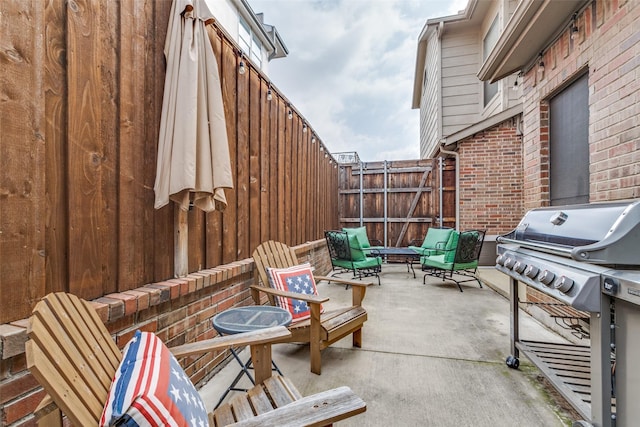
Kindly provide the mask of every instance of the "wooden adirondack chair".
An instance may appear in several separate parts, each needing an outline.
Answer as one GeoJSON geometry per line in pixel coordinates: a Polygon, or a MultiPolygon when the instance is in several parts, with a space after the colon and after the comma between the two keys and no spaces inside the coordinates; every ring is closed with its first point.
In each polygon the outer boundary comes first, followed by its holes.
{"type": "Polygon", "coordinates": [[[352,342],[354,347],[362,347],[362,327],[367,318],[367,312],[362,306],[362,301],[365,295],[366,287],[373,283],[314,275],[315,283],[324,280],[352,287],[352,305],[330,310],[321,313],[321,304],[326,302],[330,299],[319,296],[307,295],[277,290],[270,287],[266,268],[285,268],[294,266],[299,264],[294,250],[285,244],[273,241],[267,241],[258,246],[253,253],[253,257],[258,275],[259,280],[257,284],[251,287],[253,299],[256,304],[261,304],[260,293],[267,293],[271,305],[275,305],[275,296],[282,296],[304,301],[310,306],[311,318],[293,323],[288,327],[292,334],[290,338],[282,341],[310,343],[310,362],[311,372],[321,375],[321,351],[349,334],[353,334],[352,342]]]}
{"type": "MultiPolygon", "coordinates": [[[[112,380],[122,358],[121,353],[91,305],[73,295],[56,292],[47,296],[37,304],[30,319],[26,352],[28,368],[48,394],[36,411],[39,426],[62,426],[61,409],[74,426],[98,425],[112,380]]],[[[231,347],[250,345],[256,368],[256,386],[244,394],[237,394],[226,404],[221,405],[215,412],[209,414],[210,426],[220,426],[239,422],[238,426],[269,425],[325,425],[366,411],[366,404],[346,386],[303,398],[290,381],[280,376],[271,376],[271,342],[291,335],[284,326],[246,333],[221,337],[172,348],[172,352],[177,358],[212,351],[222,351],[231,347]]]]}

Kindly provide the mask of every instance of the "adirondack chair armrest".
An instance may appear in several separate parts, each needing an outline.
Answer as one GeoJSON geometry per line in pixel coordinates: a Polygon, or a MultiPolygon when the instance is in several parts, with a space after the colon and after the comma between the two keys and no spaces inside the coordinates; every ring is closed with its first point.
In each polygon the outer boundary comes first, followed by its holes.
{"type": "Polygon", "coordinates": [[[182,345],[170,348],[170,351],[177,357],[184,357],[214,351],[222,351],[233,347],[251,345],[270,344],[291,336],[291,332],[284,326],[278,326],[270,328],[262,329],[254,331],[217,337],[210,339],[182,345]]]}
{"type": "Polygon", "coordinates": [[[369,286],[373,284],[373,282],[365,282],[357,280],[352,280],[339,278],[335,277],[314,275],[315,282],[324,281],[333,282],[337,284],[344,285],[356,286],[361,287],[365,287],[369,286]]]}
{"type": "Polygon", "coordinates": [[[373,284],[373,282],[365,282],[353,280],[343,279],[339,279],[334,277],[322,276],[314,276],[315,282],[324,281],[334,282],[337,284],[351,286],[352,290],[352,306],[361,306],[366,292],[367,287],[373,284]]]}
{"type": "Polygon", "coordinates": [[[262,286],[251,285],[250,289],[262,292],[276,296],[282,296],[280,297],[290,298],[306,302],[310,304],[319,304],[326,303],[330,299],[327,297],[323,297],[315,295],[297,293],[295,292],[288,292],[262,286]]]}
{"type": "Polygon", "coordinates": [[[246,427],[272,425],[327,425],[366,411],[366,403],[348,387],[344,386],[305,397],[271,411],[232,425],[238,427],[246,427]]]}

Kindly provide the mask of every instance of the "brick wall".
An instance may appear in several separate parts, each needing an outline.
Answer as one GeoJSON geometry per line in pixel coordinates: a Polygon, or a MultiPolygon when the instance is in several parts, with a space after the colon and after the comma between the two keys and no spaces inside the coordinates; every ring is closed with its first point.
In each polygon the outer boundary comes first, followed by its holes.
{"type": "MultiPolygon", "coordinates": [[[[524,203],[526,209],[549,205],[549,111],[548,100],[576,78],[588,71],[589,91],[590,202],[621,200],[640,197],[640,127],[637,119],[640,115],[640,104],[637,96],[640,86],[637,76],[640,72],[640,33],[635,27],[640,18],[640,2],[628,0],[591,2],[578,16],[577,23],[580,32],[572,40],[567,29],[544,53],[545,72],[540,75],[535,67],[525,75],[523,85],[524,103],[523,107],[524,203]]],[[[558,302],[552,298],[527,286],[526,301],[542,303],[558,302]]]]}
{"type": "MultiPolygon", "coordinates": [[[[173,279],[158,283],[148,284],[131,291],[107,295],[91,302],[121,349],[137,329],[154,332],[170,347],[213,337],[217,335],[210,320],[215,314],[231,307],[253,304],[249,290],[255,279],[253,259],[243,260],[194,273],[183,279],[173,279]]],[[[27,318],[19,321],[0,325],[0,425],[10,427],[36,426],[32,413],[45,394],[27,369],[24,348],[27,337],[27,318]]],[[[184,358],[181,363],[193,382],[197,384],[215,374],[229,354],[224,353],[184,358]]],[[[294,247],[300,262],[310,262],[319,274],[326,274],[332,270],[324,239],[294,247]]]]}
{"type": "Polygon", "coordinates": [[[524,152],[524,199],[525,209],[548,205],[549,199],[548,142],[548,99],[586,70],[589,74],[589,90],[590,198],[590,202],[619,200],[640,197],[640,128],[638,121],[640,110],[637,94],[640,88],[640,81],[637,77],[640,72],[640,32],[636,29],[640,16],[640,2],[628,0],[591,2],[578,16],[577,24],[580,32],[572,40],[568,30],[544,52],[545,73],[540,75],[535,67],[525,75],[523,88],[524,98],[523,120],[524,124],[523,148],[524,152]]]}
{"type": "Polygon", "coordinates": [[[522,179],[522,143],[517,131],[515,120],[510,119],[461,141],[459,145],[460,193],[460,230],[479,229],[487,230],[487,236],[503,234],[512,230],[524,214],[522,202],[523,198],[522,179]]]}

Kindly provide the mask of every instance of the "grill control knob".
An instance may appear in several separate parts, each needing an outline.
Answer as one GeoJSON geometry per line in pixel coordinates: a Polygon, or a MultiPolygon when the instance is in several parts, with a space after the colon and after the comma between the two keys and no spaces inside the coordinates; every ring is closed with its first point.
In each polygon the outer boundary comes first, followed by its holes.
{"type": "Polygon", "coordinates": [[[524,275],[532,279],[536,277],[539,272],[539,268],[535,267],[537,266],[529,265],[525,270],[524,275]]]}
{"type": "Polygon", "coordinates": [[[514,258],[508,257],[504,262],[503,266],[508,269],[510,269],[514,266],[515,262],[516,262],[514,258]]]}
{"type": "Polygon", "coordinates": [[[543,284],[546,286],[550,286],[555,278],[555,274],[547,270],[544,270],[541,274],[538,280],[543,284]]]}
{"type": "Polygon", "coordinates": [[[561,276],[557,283],[553,286],[558,290],[563,293],[566,293],[570,291],[574,284],[573,280],[565,276],[561,276]]]}
{"type": "Polygon", "coordinates": [[[524,262],[520,261],[517,261],[514,266],[513,269],[515,271],[520,274],[522,274],[525,270],[527,266],[524,262]]]}
{"type": "Polygon", "coordinates": [[[499,265],[503,265],[504,260],[504,256],[503,255],[499,255],[496,259],[496,264],[499,265]]]}

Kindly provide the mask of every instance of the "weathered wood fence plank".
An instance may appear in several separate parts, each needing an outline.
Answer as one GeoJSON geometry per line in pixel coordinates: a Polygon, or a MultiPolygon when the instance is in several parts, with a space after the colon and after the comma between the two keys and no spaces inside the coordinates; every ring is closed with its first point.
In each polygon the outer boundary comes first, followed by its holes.
{"type": "Polygon", "coordinates": [[[82,294],[89,298],[96,298],[102,295],[104,248],[105,242],[102,234],[105,224],[104,208],[105,204],[102,187],[105,140],[100,137],[102,114],[101,90],[102,86],[100,71],[102,64],[99,56],[101,49],[99,34],[100,3],[96,0],[79,0],[67,2],[67,69],[69,115],[67,172],[69,191],[68,215],[70,236],[69,249],[69,290],[73,293],[82,294]],[[71,232],[83,229],[82,233],[71,232]]]}
{"type": "MultiPolygon", "coordinates": [[[[117,2],[90,0],[7,1],[0,2],[3,43],[3,71],[0,75],[1,112],[0,159],[0,324],[27,317],[36,301],[50,291],[69,291],[88,300],[174,277],[174,252],[177,216],[173,204],[155,211],[153,190],[166,61],[163,53],[171,2],[124,0],[117,2]]],[[[224,31],[211,25],[207,29],[219,65],[235,189],[227,193],[228,209],[223,213],[186,212],[186,269],[190,272],[249,257],[256,244],[267,239],[281,240],[291,246],[321,238],[323,229],[337,226],[337,172],[319,150],[320,139],[311,144],[311,132],[303,132],[304,118],[292,107],[292,119],[288,118],[289,101],[271,85],[272,100],[265,99],[270,86],[268,78],[244,57],[248,73],[238,75],[239,49],[224,31]]]]}
{"type": "MultiPolygon", "coordinates": [[[[231,170],[236,172],[234,179],[234,185],[237,189],[239,184],[237,174],[238,167],[237,154],[238,135],[237,130],[239,117],[238,116],[238,93],[237,71],[239,59],[233,47],[227,43],[223,43],[222,50],[222,69],[221,77],[223,88],[223,100],[225,108],[225,116],[227,123],[227,132],[229,143],[229,147],[231,166],[231,170]]],[[[228,205],[222,216],[223,220],[222,225],[222,263],[228,263],[236,259],[238,241],[237,234],[238,230],[237,225],[237,211],[238,195],[237,190],[230,192],[226,195],[228,205]]]]}
{"type": "Polygon", "coordinates": [[[45,287],[45,239],[46,210],[44,189],[45,185],[45,122],[44,118],[45,100],[42,94],[44,75],[34,71],[33,66],[43,66],[45,47],[43,36],[45,12],[36,3],[10,2],[14,8],[0,19],[2,71],[0,75],[0,96],[2,107],[0,114],[0,168],[4,174],[0,181],[0,271],[0,300],[9,315],[15,315],[25,301],[32,302],[45,287]],[[32,288],[24,287],[24,281],[31,281],[32,288]]]}
{"type": "MultiPolygon", "coordinates": [[[[384,245],[400,247],[409,245],[414,239],[419,240],[425,236],[429,226],[439,226],[439,176],[436,162],[431,159],[385,162],[371,162],[341,165],[339,177],[340,181],[339,187],[340,227],[357,227],[361,223],[367,227],[367,233],[370,238],[382,241],[384,245]]],[[[455,201],[445,190],[443,197],[443,210],[448,216],[453,208],[455,216],[455,201]]],[[[443,171],[447,185],[452,175],[455,180],[455,170],[448,166],[443,171]]],[[[455,217],[452,224],[449,217],[444,225],[455,227],[455,217]]]]}

